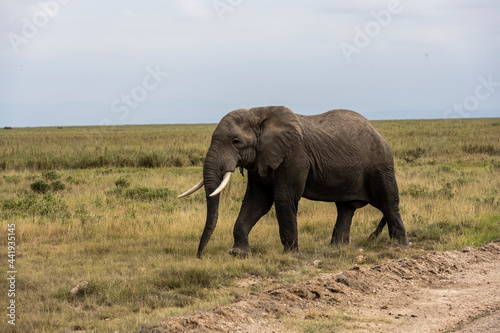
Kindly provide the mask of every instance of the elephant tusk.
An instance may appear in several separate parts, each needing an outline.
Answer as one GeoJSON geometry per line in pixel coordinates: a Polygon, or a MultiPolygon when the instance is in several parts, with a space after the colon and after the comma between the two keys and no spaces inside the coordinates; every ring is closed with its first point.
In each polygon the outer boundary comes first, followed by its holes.
{"type": "Polygon", "coordinates": [[[201,188],[204,184],[204,180],[202,179],[201,181],[192,188],[178,196],[178,198],[184,197],[189,195],[195,192],[201,188]]]}
{"type": "Polygon", "coordinates": [[[226,172],[221,183],[217,189],[210,195],[210,197],[214,196],[220,193],[225,187],[228,183],[230,179],[232,172],[226,172]]]}

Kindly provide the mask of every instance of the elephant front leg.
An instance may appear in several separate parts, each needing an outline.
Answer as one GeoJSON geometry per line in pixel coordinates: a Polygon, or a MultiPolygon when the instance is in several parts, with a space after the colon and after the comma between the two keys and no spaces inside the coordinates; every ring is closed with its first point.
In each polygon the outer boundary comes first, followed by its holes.
{"type": "Polygon", "coordinates": [[[284,252],[298,251],[298,241],[297,220],[297,216],[298,200],[285,200],[281,201],[275,201],[276,212],[279,226],[280,239],[284,247],[284,252]]]}
{"type": "Polygon", "coordinates": [[[255,183],[249,173],[249,182],[247,186],[247,191],[244,198],[241,209],[233,229],[234,243],[233,248],[229,250],[230,254],[238,256],[248,256],[251,252],[248,237],[251,230],[261,217],[267,213],[272,206],[273,202],[271,191],[261,184],[255,183]]]}
{"type": "Polygon", "coordinates": [[[337,219],[333,232],[331,242],[332,245],[348,244],[349,243],[352,218],[356,209],[357,208],[351,207],[349,204],[337,203],[336,204],[338,212],[337,219]]]}

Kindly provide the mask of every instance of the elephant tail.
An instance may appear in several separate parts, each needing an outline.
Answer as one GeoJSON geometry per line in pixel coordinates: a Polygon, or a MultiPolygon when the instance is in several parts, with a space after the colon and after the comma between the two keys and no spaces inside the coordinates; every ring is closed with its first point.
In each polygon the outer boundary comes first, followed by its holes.
{"type": "Polygon", "coordinates": [[[369,241],[372,241],[376,239],[382,231],[386,224],[386,220],[384,215],[379,223],[376,229],[369,237],[369,241]]]}

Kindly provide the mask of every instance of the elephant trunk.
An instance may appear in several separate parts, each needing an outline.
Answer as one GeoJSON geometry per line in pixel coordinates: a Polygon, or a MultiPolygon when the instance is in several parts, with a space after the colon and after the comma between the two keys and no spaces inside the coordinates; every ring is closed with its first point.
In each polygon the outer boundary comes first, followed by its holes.
{"type": "Polygon", "coordinates": [[[197,258],[201,258],[203,251],[209,240],[216,226],[218,218],[219,198],[219,194],[213,197],[209,197],[209,194],[207,194],[207,212],[206,223],[200,241],[197,254],[197,258]]]}
{"type": "Polygon", "coordinates": [[[218,190],[223,180],[223,176],[227,172],[233,171],[237,162],[234,162],[234,168],[232,165],[228,167],[221,161],[228,161],[221,158],[220,154],[215,153],[212,149],[210,149],[205,159],[203,171],[203,178],[205,189],[207,204],[207,214],[205,226],[201,237],[196,257],[201,258],[203,251],[217,225],[220,193],[213,193],[218,190]]]}

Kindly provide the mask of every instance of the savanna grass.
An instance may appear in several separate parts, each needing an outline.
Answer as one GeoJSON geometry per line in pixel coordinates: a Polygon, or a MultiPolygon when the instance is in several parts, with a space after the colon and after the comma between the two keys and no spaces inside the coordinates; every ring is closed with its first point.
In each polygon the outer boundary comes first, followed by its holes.
{"type": "Polygon", "coordinates": [[[49,127],[39,128],[17,128],[11,131],[0,131],[0,170],[24,170],[54,172],[53,170],[113,167],[142,167],[149,168],[174,166],[178,167],[189,166],[201,166],[210,141],[211,133],[215,127],[214,125],[190,125],[186,127],[182,125],[146,125],[142,126],[65,127],[61,129],[49,127]]]}
{"type": "MultiPolygon", "coordinates": [[[[498,134],[500,119],[471,119],[467,120],[374,121],[394,151],[401,202],[401,211],[412,247],[401,248],[390,241],[386,231],[373,243],[366,240],[381,219],[381,213],[369,206],[357,211],[354,217],[350,245],[337,248],[328,246],[335,221],[334,204],[304,200],[300,202],[298,219],[300,254],[282,254],[274,208],[255,226],[250,235],[252,256],[244,259],[230,257],[226,252],[232,245],[232,228],[240,208],[247,178],[235,175],[222,195],[218,225],[205,251],[204,260],[194,258],[206,215],[205,196],[203,190],[181,200],[175,197],[199,181],[202,173],[202,162],[215,125],[137,126],[110,127],[103,130],[91,127],[15,129],[0,132],[0,211],[2,235],[6,235],[7,224],[16,224],[16,270],[17,331],[50,332],[83,330],[93,332],[135,331],[144,323],[153,324],[166,317],[229,302],[237,296],[257,290],[271,283],[298,281],[321,272],[330,272],[357,265],[371,264],[386,258],[397,258],[439,250],[459,249],[465,246],[477,246],[500,237],[500,138],[498,134]],[[258,277],[263,284],[239,288],[237,281],[249,274],[258,277]],[[84,280],[89,282],[89,288],[74,296],[68,293],[75,285],[84,280]],[[44,193],[33,192],[31,184],[41,180],[49,186],[44,193]]],[[[299,330],[329,330],[332,326],[318,313],[319,321],[290,322],[299,330]]],[[[0,284],[2,304],[7,302],[6,284],[0,284]]],[[[0,256],[1,268],[7,272],[6,250],[0,256]]],[[[14,331],[3,319],[0,325],[1,332],[14,331]]],[[[8,238],[1,236],[0,247],[6,248],[8,238]]],[[[342,319],[335,316],[335,325],[342,325],[342,319]]]]}

